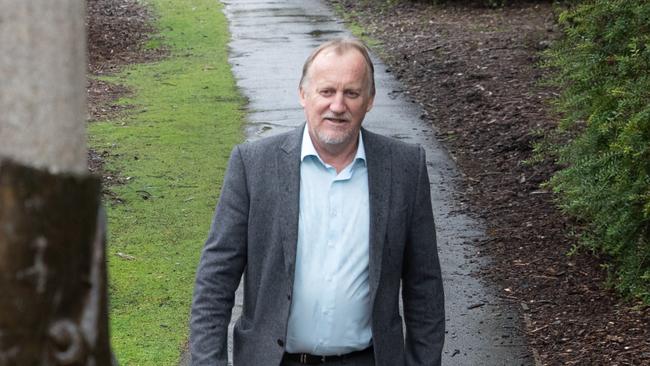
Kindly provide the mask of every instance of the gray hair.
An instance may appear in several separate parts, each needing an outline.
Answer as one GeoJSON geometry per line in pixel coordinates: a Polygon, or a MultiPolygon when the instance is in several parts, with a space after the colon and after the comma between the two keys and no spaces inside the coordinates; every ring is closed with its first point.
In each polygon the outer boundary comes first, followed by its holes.
{"type": "Polygon", "coordinates": [[[361,41],[350,38],[337,38],[322,44],[313,51],[306,60],[303,67],[302,74],[299,85],[302,89],[307,82],[309,69],[317,56],[323,51],[327,49],[332,49],[339,55],[340,55],[350,50],[356,50],[360,52],[364,58],[367,70],[367,79],[370,84],[369,87],[370,96],[375,96],[374,67],[369,54],[368,48],[361,41]]]}

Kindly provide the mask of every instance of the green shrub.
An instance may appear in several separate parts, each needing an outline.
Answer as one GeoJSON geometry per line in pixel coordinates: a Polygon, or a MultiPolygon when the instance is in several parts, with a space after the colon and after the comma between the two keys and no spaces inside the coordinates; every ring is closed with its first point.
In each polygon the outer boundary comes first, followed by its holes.
{"type": "Polygon", "coordinates": [[[563,137],[564,144],[555,145],[553,152],[564,168],[551,179],[550,184],[558,195],[561,207],[587,224],[581,245],[609,258],[610,281],[622,294],[638,296],[650,304],[650,3],[646,0],[590,0],[562,13],[559,18],[566,35],[547,52],[548,65],[556,71],[554,82],[563,88],[563,93],[557,101],[559,112],[563,117],[556,132],[563,137]]]}
{"type": "Polygon", "coordinates": [[[410,1],[437,4],[453,3],[468,4],[476,4],[482,6],[494,8],[501,7],[506,5],[512,1],[504,0],[412,0],[410,1]]]}
{"type": "MultiPolygon", "coordinates": [[[[503,7],[511,5],[518,3],[524,3],[532,1],[530,0],[411,0],[409,1],[418,2],[436,4],[455,4],[453,3],[462,4],[471,4],[491,8],[496,8],[503,7]]],[[[536,1],[541,3],[545,2],[549,2],[552,0],[538,0],[536,1]]]]}

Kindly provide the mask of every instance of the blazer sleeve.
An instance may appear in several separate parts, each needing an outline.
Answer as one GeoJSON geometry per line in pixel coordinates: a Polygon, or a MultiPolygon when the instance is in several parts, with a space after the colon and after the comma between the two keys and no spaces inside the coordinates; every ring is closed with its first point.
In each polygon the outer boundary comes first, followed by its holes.
{"type": "Polygon", "coordinates": [[[191,313],[190,330],[190,347],[193,366],[207,365],[214,366],[227,366],[228,362],[227,339],[228,329],[235,297],[235,293],[246,265],[247,229],[249,206],[249,198],[246,181],[246,173],[239,145],[232,151],[226,172],[219,200],[208,237],[203,250],[197,272],[191,313]]]}
{"type": "Polygon", "coordinates": [[[417,183],[412,205],[411,219],[409,223],[407,240],[405,250],[405,260],[403,270],[402,292],[406,330],[405,340],[406,366],[439,366],[441,362],[441,356],[444,339],[445,325],[443,288],[436,241],[436,236],[431,201],[429,180],[428,176],[424,149],[420,146],[419,153],[417,183]]]}

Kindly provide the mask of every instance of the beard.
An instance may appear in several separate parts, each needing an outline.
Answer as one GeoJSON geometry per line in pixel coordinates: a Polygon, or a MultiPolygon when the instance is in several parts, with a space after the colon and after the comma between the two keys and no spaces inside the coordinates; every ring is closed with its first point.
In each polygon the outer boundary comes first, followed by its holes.
{"type": "Polygon", "coordinates": [[[315,133],[318,140],[322,143],[328,145],[339,145],[344,144],[352,140],[354,136],[354,132],[352,129],[348,129],[336,131],[325,131],[322,129],[316,129],[315,133]]]}
{"type": "MultiPolygon", "coordinates": [[[[340,128],[325,128],[322,126],[316,126],[312,131],[320,143],[327,145],[340,145],[348,143],[355,137],[356,132],[348,123],[350,122],[345,122],[341,124],[340,128]]],[[[351,121],[351,115],[345,114],[338,116],[328,114],[322,117],[323,119],[332,118],[344,119],[348,121],[351,121]]]]}

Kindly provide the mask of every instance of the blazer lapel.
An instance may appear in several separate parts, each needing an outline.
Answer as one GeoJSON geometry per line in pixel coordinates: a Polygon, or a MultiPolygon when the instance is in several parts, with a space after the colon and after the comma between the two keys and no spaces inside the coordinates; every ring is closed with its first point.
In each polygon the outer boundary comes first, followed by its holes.
{"type": "Polygon", "coordinates": [[[300,151],[304,124],[303,127],[297,129],[288,135],[283,144],[279,145],[279,150],[277,154],[277,189],[280,208],[279,226],[284,234],[281,237],[284,254],[285,269],[290,283],[290,288],[292,288],[294,275],[298,229],[300,186],[300,151]]]}
{"type": "Polygon", "coordinates": [[[391,163],[389,147],[385,144],[378,141],[374,134],[362,129],[367,162],[368,176],[369,198],[370,229],[369,236],[369,284],[371,304],[374,304],[375,297],[378,286],[381,273],[382,256],[386,233],[386,228],[389,210],[391,178],[391,163]]]}

